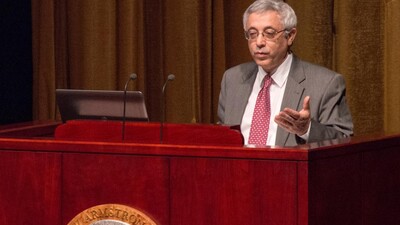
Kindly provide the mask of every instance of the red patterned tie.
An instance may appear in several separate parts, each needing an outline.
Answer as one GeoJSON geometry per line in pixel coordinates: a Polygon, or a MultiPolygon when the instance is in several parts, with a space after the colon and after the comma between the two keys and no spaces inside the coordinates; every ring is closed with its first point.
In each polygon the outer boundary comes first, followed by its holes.
{"type": "Polygon", "coordinates": [[[269,91],[272,79],[268,74],[264,78],[264,84],[262,88],[259,92],[257,98],[255,107],[252,120],[250,132],[249,137],[249,144],[265,145],[267,140],[269,127],[270,115],[270,93],[269,91]]]}

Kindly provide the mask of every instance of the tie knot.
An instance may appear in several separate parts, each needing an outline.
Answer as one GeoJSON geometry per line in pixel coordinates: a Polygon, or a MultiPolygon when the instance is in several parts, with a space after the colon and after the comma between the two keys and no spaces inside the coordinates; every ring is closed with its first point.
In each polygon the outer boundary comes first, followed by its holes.
{"type": "Polygon", "coordinates": [[[272,82],[272,79],[270,75],[268,73],[263,79],[263,88],[266,88],[270,86],[272,82]]]}

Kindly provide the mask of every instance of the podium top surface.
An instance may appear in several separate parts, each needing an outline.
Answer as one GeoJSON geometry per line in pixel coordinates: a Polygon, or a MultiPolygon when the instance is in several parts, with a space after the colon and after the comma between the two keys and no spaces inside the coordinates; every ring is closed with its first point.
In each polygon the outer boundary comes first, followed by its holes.
{"type": "Polygon", "coordinates": [[[30,122],[13,126],[9,125],[5,126],[0,126],[0,151],[6,150],[15,151],[50,152],[75,153],[112,154],[124,154],[150,156],[189,157],[209,157],[220,158],[274,160],[284,160],[307,161],[338,156],[346,154],[352,154],[384,148],[391,148],[394,146],[400,146],[400,135],[375,135],[332,140],[313,143],[291,147],[267,146],[259,146],[255,147],[249,146],[198,145],[170,143],[138,143],[126,141],[82,140],[71,140],[54,138],[54,130],[62,124],[58,122],[30,122]]]}

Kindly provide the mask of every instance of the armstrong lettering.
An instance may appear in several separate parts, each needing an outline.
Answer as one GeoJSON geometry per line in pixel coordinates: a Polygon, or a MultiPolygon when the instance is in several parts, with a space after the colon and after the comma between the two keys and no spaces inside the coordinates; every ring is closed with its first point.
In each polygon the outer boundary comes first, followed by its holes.
{"type": "Polygon", "coordinates": [[[146,215],[138,210],[127,206],[115,204],[104,204],[106,205],[101,205],[90,208],[82,212],[76,216],[71,221],[68,225],[91,225],[95,223],[97,225],[106,224],[110,224],[110,221],[120,221],[124,223],[120,223],[116,222],[112,224],[146,225],[155,225],[157,224],[146,215]],[[103,221],[104,223],[100,222],[103,221]]]}

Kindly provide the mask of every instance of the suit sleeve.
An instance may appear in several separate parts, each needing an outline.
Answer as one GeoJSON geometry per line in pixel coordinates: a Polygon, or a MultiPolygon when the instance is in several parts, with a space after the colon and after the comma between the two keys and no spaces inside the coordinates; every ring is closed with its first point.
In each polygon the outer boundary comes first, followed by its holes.
{"type": "Polygon", "coordinates": [[[225,122],[225,113],[226,95],[226,85],[227,73],[225,72],[222,79],[221,84],[221,88],[219,97],[218,108],[218,116],[219,120],[218,123],[224,124],[225,122]]]}
{"type": "Polygon", "coordinates": [[[352,119],[350,111],[346,102],[346,91],[344,78],[340,75],[336,74],[326,87],[321,99],[317,112],[315,116],[312,115],[311,126],[308,142],[313,142],[323,140],[340,138],[347,137],[353,135],[353,126],[352,119]]]}

